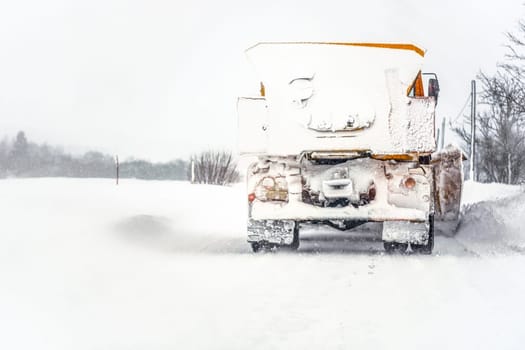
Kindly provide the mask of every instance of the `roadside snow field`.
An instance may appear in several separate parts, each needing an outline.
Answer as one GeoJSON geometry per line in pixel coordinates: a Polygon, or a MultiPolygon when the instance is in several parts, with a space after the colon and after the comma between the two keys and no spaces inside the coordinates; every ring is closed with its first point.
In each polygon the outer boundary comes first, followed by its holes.
{"type": "Polygon", "coordinates": [[[243,186],[225,187],[194,185],[182,182],[123,180],[119,186],[106,179],[0,179],[0,349],[412,349],[524,349],[525,342],[525,194],[519,186],[466,183],[462,220],[455,237],[437,237],[434,255],[384,255],[377,225],[371,224],[343,233],[326,228],[303,227],[300,251],[253,254],[245,240],[246,195],[243,186]]]}

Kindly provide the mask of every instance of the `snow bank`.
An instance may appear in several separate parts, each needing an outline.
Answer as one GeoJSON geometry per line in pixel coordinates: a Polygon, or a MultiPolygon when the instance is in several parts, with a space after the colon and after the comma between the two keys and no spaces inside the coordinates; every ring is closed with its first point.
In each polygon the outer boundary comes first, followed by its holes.
{"type": "Polygon", "coordinates": [[[499,184],[485,184],[467,181],[465,187],[461,219],[457,234],[456,239],[467,247],[478,254],[499,253],[525,252],[525,209],[525,193],[520,186],[499,184]]]}
{"type": "Polygon", "coordinates": [[[485,201],[494,201],[519,194],[524,189],[517,185],[509,185],[498,183],[481,183],[468,180],[464,184],[464,189],[462,197],[462,205],[464,206],[485,201]]]}

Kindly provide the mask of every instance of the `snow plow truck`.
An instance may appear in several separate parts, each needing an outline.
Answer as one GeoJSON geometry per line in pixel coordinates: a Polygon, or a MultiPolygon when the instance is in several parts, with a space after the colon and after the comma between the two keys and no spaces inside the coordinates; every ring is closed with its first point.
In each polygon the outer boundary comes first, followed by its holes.
{"type": "Polygon", "coordinates": [[[328,225],[341,230],[347,230],[367,222],[382,222],[382,241],[387,252],[403,252],[409,248],[415,253],[431,254],[434,243],[434,225],[436,219],[458,221],[462,181],[461,152],[453,147],[436,154],[435,110],[439,93],[438,76],[421,72],[425,50],[411,44],[302,42],[298,43],[260,43],[246,50],[246,54],[260,80],[260,95],[251,97],[242,97],[237,100],[240,155],[258,157],[247,169],[248,218],[247,223],[247,239],[254,251],[269,247],[298,248],[301,223],[328,225]]]}

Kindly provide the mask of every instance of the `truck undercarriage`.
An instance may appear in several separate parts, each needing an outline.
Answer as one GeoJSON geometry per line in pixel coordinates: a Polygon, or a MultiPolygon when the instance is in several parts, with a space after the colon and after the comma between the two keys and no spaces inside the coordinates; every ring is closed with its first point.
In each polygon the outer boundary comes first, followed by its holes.
{"type": "MultiPolygon", "coordinates": [[[[297,237],[301,223],[311,223],[324,224],[342,230],[347,230],[369,221],[383,222],[383,239],[387,250],[405,250],[411,243],[418,251],[431,250],[432,242],[432,197],[433,179],[431,166],[420,162],[418,158],[414,161],[377,160],[367,152],[355,153],[354,158],[321,158],[318,153],[313,160],[311,154],[303,155],[296,161],[289,158],[277,159],[263,159],[251,165],[248,171],[248,188],[254,190],[248,195],[249,207],[248,240],[257,251],[263,246],[283,246],[298,247],[297,237]]],[[[341,156],[348,157],[348,152],[341,156]]]]}

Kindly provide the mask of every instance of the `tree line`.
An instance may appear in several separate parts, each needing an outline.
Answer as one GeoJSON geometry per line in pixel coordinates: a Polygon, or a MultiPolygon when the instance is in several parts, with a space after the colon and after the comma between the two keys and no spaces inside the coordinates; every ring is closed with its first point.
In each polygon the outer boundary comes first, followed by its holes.
{"type": "MultiPolygon", "coordinates": [[[[0,178],[11,177],[69,177],[92,178],[114,178],[116,174],[116,163],[114,157],[100,152],[90,151],[77,156],[66,153],[60,148],[28,141],[24,132],[20,130],[14,139],[4,138],[0,143],[0,178]]],[[[168,180],[188,180],[189,161],[180,159],[164,163],[154,163],[144,160],[129,159],[119,163],[119,177],[126,178],[168,180]]]]}

